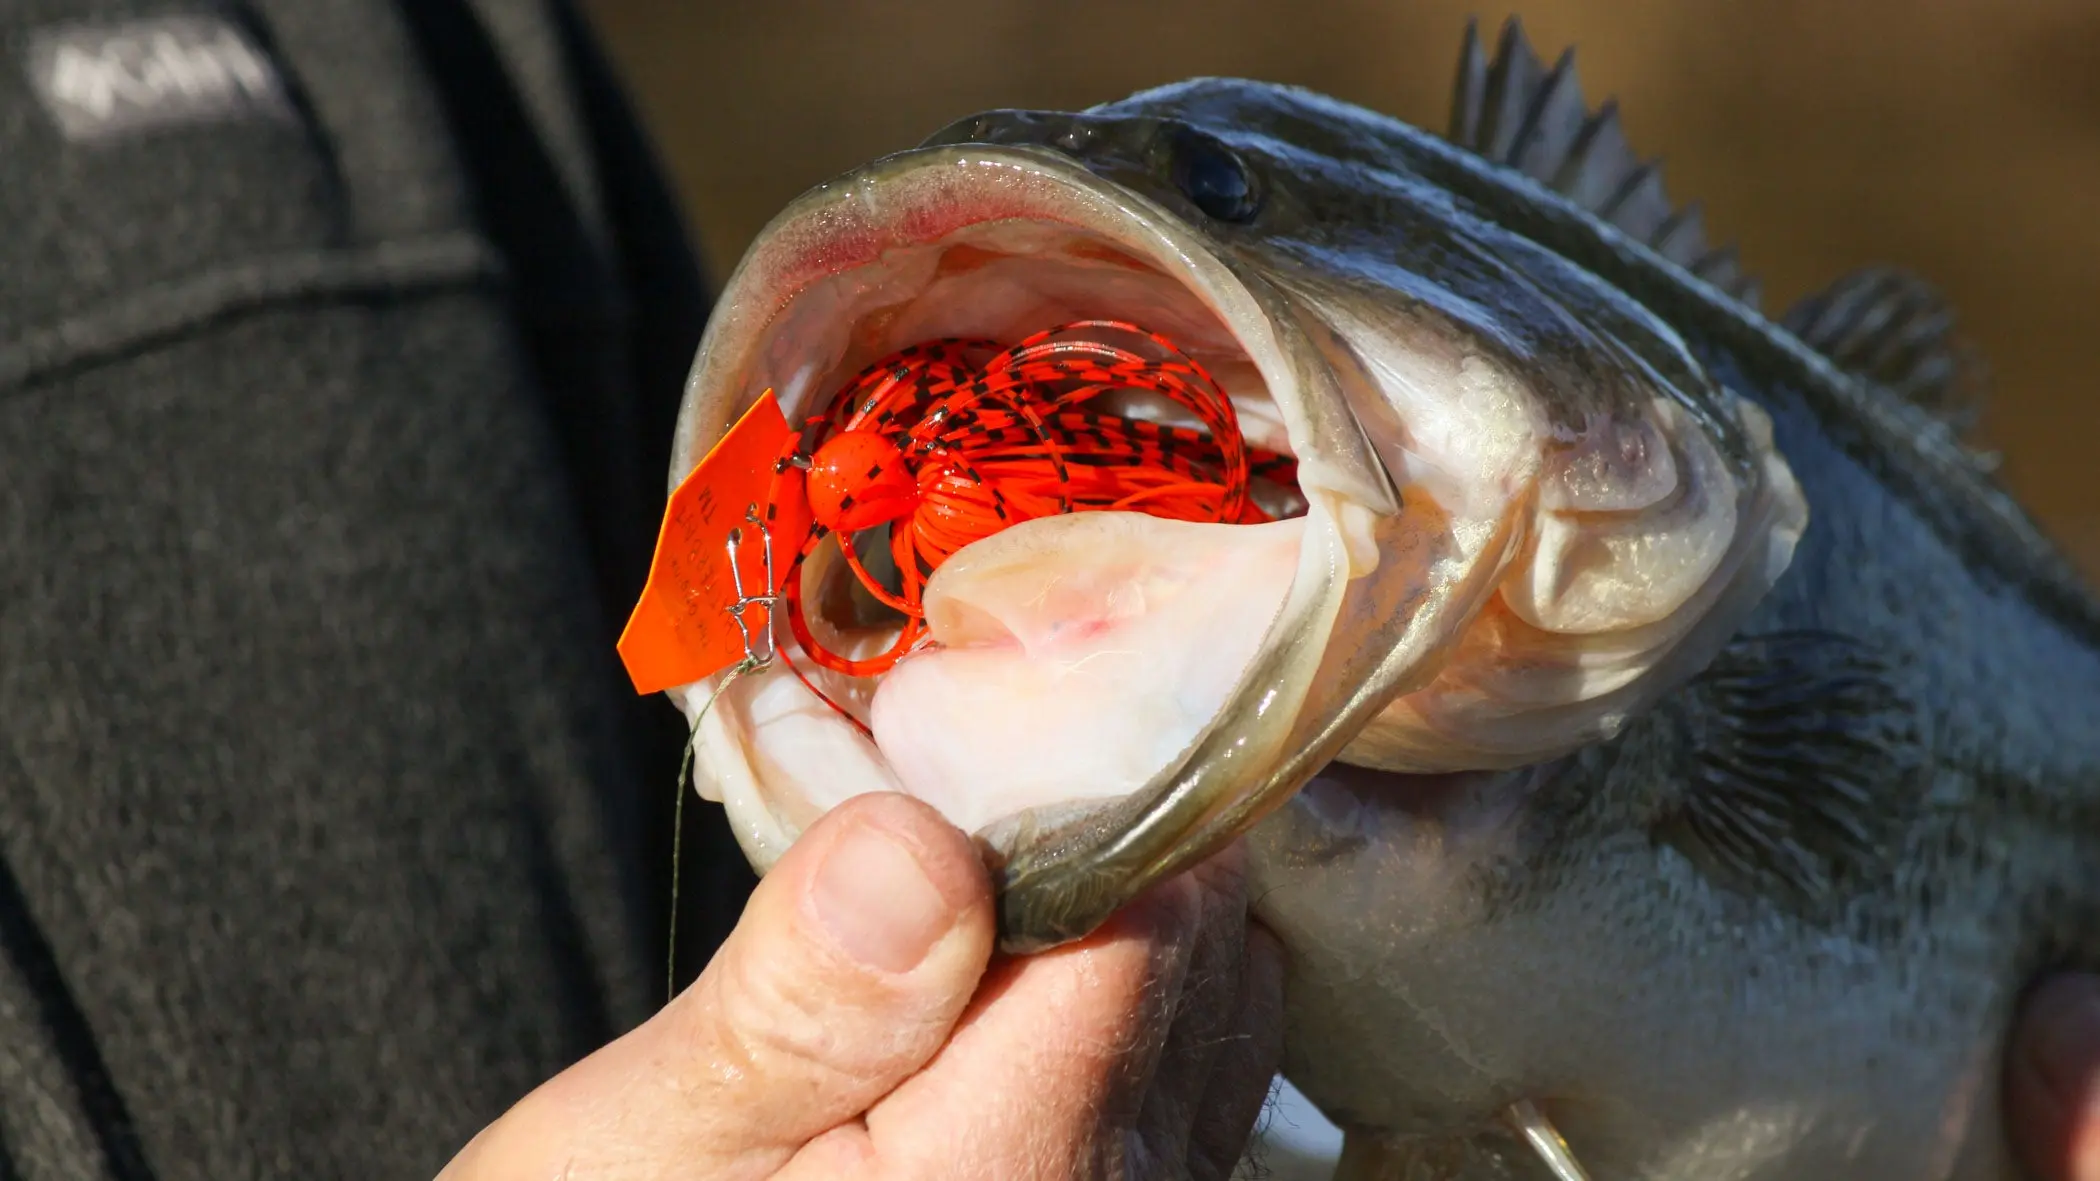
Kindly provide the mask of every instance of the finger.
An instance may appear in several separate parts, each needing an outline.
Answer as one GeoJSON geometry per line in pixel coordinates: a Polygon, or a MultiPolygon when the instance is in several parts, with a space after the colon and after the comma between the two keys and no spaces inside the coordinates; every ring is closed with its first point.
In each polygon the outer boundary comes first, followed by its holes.
{"type": "Polygon", "coordinates": [[[1281,1060],[1284,957],[1281,945],[1267,929],[1253,923],[1246,929],[1241,988],[1233,1024],[1213,1063],[1209,1083],[1198,1102],[1187,1157],[1194,1181],[1229,1178],[1243,1156],[1281,1060]]]}
{"type": "Polygon", "coordinates": [[[550,1176],[634,1179],[676,1175],[733,1178],[769,1176],[811,1139],[860,1114],[934,1055],[968,1002],[989,960],[994,928],[988,879],[970,842],[929,807],[901,795],[885,793],[851,799],[814,824],[760,883],[736,929],[694,985],[648,1022],[543,1086],[482,1134],[447,1171],[444,1178],[550,1176]]]}
{"type": "Polygon", "coordinates": [[[1216,1059],[1239,1014],[1247,928],[1243,847],[1236,844],[1190,872],[1202,900],[1201,917],[1193,939],[1188,970],[1156,1072],[1145,1092],[1138,1128],[1141,1138],[1158,1159],[1180,1162],[1188,1159],[1191,1132],[1216,1059]]]}
{"type": "Polygon", "coordinates": [[[933,1062],[867,1113],[863,1144],[815,1144],[790,1178],[848,1175],[842,1163],[873,1154],[889,1176],[1026,1181],[1079,1176],[1145,1176],[1130,1160],[1140,1092],[1155,1068],[1201,909],[1194,884],[1179,878],[1153,890],[1082,941],[1040,954],[1003,961],[987,973],[981,992],[933,1062]]]}
{"type": "Polygon", "coordinates": [[[2033,1173],[2047,1181],[2100,1181],[2100,976],[2063,976],[2044,983],[2027,1000],[2008,1059],[2006,1085],[2007,1123],[2016,1151],[2033,1173]]]}

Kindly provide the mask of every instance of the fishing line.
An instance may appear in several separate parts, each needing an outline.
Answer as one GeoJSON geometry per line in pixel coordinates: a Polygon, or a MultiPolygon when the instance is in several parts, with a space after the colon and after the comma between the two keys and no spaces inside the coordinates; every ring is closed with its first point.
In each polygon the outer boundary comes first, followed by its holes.
{"type": "Polygon", "coordinates": [[[780,597],[773,590],[774,548],[771,530],[753,505],[747,507],[744,526],[756,532],[762,544],[763,593],[752,595],[744,584],[739,551],[744,539],[743,528],[730,530],[725,548],[736,598],[726,609],[739,630],[745,655],[727,670],[692,720],[680,763],[674,804],[672,877],[667,940],[667,1004],[676,997],[676,950],[682,878],[683,813],[701,725],[718,700],[744,674],[767,669],[779,654],[773,630],[773,614],[780,597]],[[766,607],[765,623],[753,626],[745,615],[754,606],[766,607]]]}
{"type": "Polygon", "coordinates": [[[667,957],[667,1003],[676,997],[676,953],[682,872],[682,820],[687,790],[690,785],[700,726],[715,703],[740,676],[762,666],[749,657],[730,668],[694,718],[683,751],[677,781],[673,820],[673,850],[667,957]]]}

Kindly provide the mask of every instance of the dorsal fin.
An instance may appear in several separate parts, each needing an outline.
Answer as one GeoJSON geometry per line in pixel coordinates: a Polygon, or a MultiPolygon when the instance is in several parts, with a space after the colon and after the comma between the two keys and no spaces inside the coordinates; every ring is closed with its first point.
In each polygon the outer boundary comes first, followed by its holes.
{"type": "Polygon", "coordinates": [[[1642,162],[1633,154],[1621,127],[1616,102],[1608,100],[1592,113],[1583,100],[1571,48],[1549,69],[1531,48],[1514,16],[1504,24],[1493,61],[1486,56],[1476,21],[1468,21],[1455,85],[1448,139],[1494,162],[1515,168],[1612,224],[1722,290],[1755,308],[1760,284],[1741,271],[1734,249],[1708,250],[1700,206],[1673,207],[1664,192],[1659,162],[1642,162]]]}
{"type": "Polygon", "coordinates": [[[1902,270],[1876,267],[1855,271],[1793,305],[1782,325],[1842,369],[1866,379],[1923,408],[1959,434],[1974,425],[1981,413],[1984,378],[1980,359],[1956,333],[1953,312],[1937,290],[1918,277],[1902,270]]]}

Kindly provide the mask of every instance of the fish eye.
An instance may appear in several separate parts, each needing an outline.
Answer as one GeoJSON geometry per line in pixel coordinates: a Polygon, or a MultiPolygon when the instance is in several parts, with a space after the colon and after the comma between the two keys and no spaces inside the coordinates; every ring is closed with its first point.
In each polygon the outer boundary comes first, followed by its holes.
{"type": "Polygon", "coordinates": [[[1249,222],[1258,210],[1260,202],[1251,175],[1242,160],[1225,145],[1210,137],[1191,131],[1184,131],[1175,138],[1172,165],[1173,180],[1182,193],[1207,216],[1225,222],[1249,222]]]}

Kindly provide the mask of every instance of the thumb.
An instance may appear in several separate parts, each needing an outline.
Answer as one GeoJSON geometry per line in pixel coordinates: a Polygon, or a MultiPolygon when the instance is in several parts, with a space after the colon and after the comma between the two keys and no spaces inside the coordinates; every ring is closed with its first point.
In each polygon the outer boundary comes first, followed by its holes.
{"type": "Polygon", "coordinates": [[[760,883],[737,927],[695,984],[643,1025],[545,1084],[476,1138],[441,1175],[441,1181],[540,1175],[627,1181],[670,1176],[761,1178],[783,1165],[804,1143],[859,1115],[932,1057],[969,1001],[992,953],[993,921],[989,880],[969,839],[926,805],[899,794],[881,793],[852,799],[817,821],[760,883]]]}

